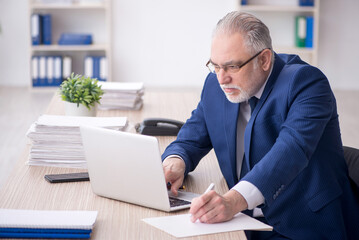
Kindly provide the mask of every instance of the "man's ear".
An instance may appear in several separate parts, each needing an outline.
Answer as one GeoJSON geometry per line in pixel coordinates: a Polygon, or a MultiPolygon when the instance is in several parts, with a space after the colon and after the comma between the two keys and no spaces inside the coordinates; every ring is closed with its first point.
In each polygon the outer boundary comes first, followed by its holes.
{"type": "Polygon", "coordinates": [[[273,52],[269,49],[267,49],[263,51],[262,54],[260,54],[259,62],[261,67],[263,70],[264,71],[269,71],[270,69],[272,56],[273,52]]]}

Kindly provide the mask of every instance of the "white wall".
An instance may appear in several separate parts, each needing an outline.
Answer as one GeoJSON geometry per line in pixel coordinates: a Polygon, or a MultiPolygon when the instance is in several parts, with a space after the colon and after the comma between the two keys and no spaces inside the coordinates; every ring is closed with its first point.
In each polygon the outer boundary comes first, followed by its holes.
{"type": "Polygon", "coordinates": [[[156,0],[152,1],[142,0],[120,0],[113,2],[114,15],[113,34],[114,63],[113,68],[113,75],[116,80],[123,81],[144,81],[147,85],[160,86],[164,85],[169,86],[201,86],[208,71],[205,65],[209,58],[209,50],[212,30],[219,18],[235,8],[235,1],[211,0],[156,0]]]}
{"type": "Polygon", "coordinates": [[[0,85],[28,86],[30,84],[29,55],[30,54],[29,50],[30,42],[28,16],[28,0],[16,0],[12,1],[4,0],[0,0],[0,26],[1,30],[0,35],[0,85]]]}
{"type": "Polygon", "coordinates": [[[333,88],[338,89],[359,89],[359,25],[359,0],[321,0],[319,36],[319,55],[318,59],[319,67],[327,76],[333,88]]]}
{"type": "MultiPolygon", "coordinates": [[[[217,21],[228,12],[235,8],[235,0],[175,0],[113,0],[113,76],[116,81],[143,81],[148,86],[201,86],[207,73],[205,65],[210,53],[211,32],[217,21]]],[[[322,0],[320,9],[319,66],[328,77],[333,88],[348,89],[359,89],[359,78],[357,72],[359,65],[357,58],[359,51],[358,43],[359,33],[356,26],[359,21],[359,0],[322,0]]],[[[29,48],[28,0],[0,0],[0,23],[2,31],[0,33],[0,85],[10,85],[27,86],[29,82],[29,65],[28,60],[29,48]]]]}

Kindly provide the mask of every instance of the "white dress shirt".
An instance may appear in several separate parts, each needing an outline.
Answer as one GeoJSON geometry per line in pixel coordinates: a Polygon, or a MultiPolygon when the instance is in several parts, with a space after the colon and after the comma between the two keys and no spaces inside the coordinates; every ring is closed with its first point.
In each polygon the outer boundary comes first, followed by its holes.
{"type": "MultiPolygon", "coordinates": [[[[251,210],[253,209],[253,216],[256,217],[263,216],[261,209],[255,207],[259,206],[257,205],[263,204],[265,199],[263,195],[256,186],[251,183],[247,181],[239,181],[232,189],[240,193],[245,199],[248,205],[248,209],[251,210]]],[[[240,108],[237,125],[237,169],[237,176],[240,176],[242,165],[244,153],[244,134],[246,126],[251,116],[251,109],[248,101],[240,103],[240,108]]],[[[268,79],[271,74],[272,68],[264,84],[254,96],[259,100],[261,97],[268,80],[268,79]]]]}

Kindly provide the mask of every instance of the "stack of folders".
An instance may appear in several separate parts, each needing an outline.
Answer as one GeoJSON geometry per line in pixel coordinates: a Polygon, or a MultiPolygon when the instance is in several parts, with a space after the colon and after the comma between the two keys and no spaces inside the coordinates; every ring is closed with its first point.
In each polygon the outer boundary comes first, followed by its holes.
{"type": "Polygon", "coordinates": [[[32,45],[38,45],[42,44],[47,45],[51,45],[52,43],[52,23],[51,18],[52,18],[50,14],[33,14],[31,17],[31,33],[32,45]]]}
{"type": "Polygon", "coordinates": [[[28,163],[29,165],[42,166],[51,166],[77,168],[87,168],[86,164],[79,126],[86,125],[101,127],[117,130],[125,130],[127,123],[127,117],[79,117],[71,116],[49,115],[41,115],[38,119],[30,128],[27,133],[27,137],[31,140],[31,145],[28,163]]]}
{"type": "Polygon", "coordinates": [[[99,82],[103,89],[104,93],[100,101],[99,109],[110,109],[133,110],[138,110],[142,108],[143,104],[144,86],[142,82],[132,82],[134,83],[129,82],[125,83],[126,82],[99,82]]]}
{"type": "Polygon", "coordinates": [[[32,79],[33,87],[44,87],[59,86],[62,82],[62,81],[70,76],[72,72],[72,58],[67,56],[64,57],[60,56],[33,56],[31,64],[32,71],[32,79]]]}
{"type": "Polygon", "coordinates": [[[0,238],[34,238],[38,239],[41,238],[56,238],[87,239],[89,238],[95,223],[97,215],[97,211],[54,211],[32,210],[4,209],[0,209],[0,238]]]}
{"type": "Polygon", "coordinates": [[[104,56],[86,56],[84,62],[84,75],[87,77],[95,78],[100,81],[106,81],[107,79],[107,70],[108,72],[107,65],[107,58],[104,56]]]}

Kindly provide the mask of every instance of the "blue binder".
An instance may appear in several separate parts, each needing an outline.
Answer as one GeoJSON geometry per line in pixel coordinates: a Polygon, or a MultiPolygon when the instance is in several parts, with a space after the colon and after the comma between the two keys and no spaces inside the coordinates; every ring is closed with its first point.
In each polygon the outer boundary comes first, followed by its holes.
{"type": "Polygon", "coordinates": [[[70,76],[72,72],[72,58],[69,56],[64,56],[62,59],[62,77],[65,81],[69,76],[70,78],[70,76]]]}
{"type": "Polygon", "coordinates": [[[52,43],[52,24],[51,15],[49,14],[44,14],[46,15],[42,15],[41,20],[42,18],[42,40],[43,44],[47,45],[51,45],[52,43]]]}
{"type": "Polygon", "coordinates": [[[46,64],[47,60],[46,62],[46,57],[44,56],[40,56],[39,59],[39,82],[38,86],[46,86],[47,84],[47,79],[46,64]]]}
{"type": "Polygon", "coordinates": [[[59,45],[88,45],[92,44],[92,35],[90,34],[86,34],[68,33],[63,33],[60,38],[58,42],[59,45]]]}
{"type": "Polygon", "coordinates": [[[86,56],[84,60],[84,76],[93,78],[93,57],[91,56],[86,56]]]}
{"type": "Polygon", "coordinates": [[[41,16],[38,14],[33,14],[31,17],[31,33],[32,45],[39,45],[42,43],[41,34],[42,31],[41,26],[41,16]]]}
{"type": "Polygon", "coordinates": [[[86,56],[84,60],[84,75],[87,77],[95,78],[100,81],[106,81],[107,75],[107,61],[106,57],[102,56],[86,56]]]}
{"type": "Polygon", "coordinates": [[[46,59],[46,79],[45,86],[54,86],[54,57],[52,56],[47,56],[46,59]]]}
{"type": "Polygon", "coordinates": [[[62,82],[63,77],[62,76],[63,69],[62,68],[62,57],[60,56],[55,56],[54,59],[54,86],[60,86],[60,85],[62,82]]]}
{"type": "Polygon", "coordinates": [[[99,80],[102,81],[106,81],[107,79],[107,72],[108,74],[107,65],[107,58],[103,56],[99,58],[99,80]]]}
{"type": "Polygon", "coordinates": [[[31,64],[32,80],[32,86],[35,87],[39,86],[40,82],[39,84],[39,57],[35,56],[33,56],[32,59],[31,64]]]}
{"type": "Polygon", "coordinates": [[[93,57],[93,74],[92,78],[95,78],[99,80],[100,78],[100,57],[93,57]]]}
{"type": "Polygon", "coordinates": [[[305,42],[305,47],[310,48],[314,47],[313,46],[313,28],[314,20],[313,16],[310,16],[306,17],[306,30],[307,32],[305,42]]]}
{"type": "Polygon", "coordinates": [[[299,6],[314,6],[314,0],[299,0],[299,6]]]}

